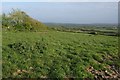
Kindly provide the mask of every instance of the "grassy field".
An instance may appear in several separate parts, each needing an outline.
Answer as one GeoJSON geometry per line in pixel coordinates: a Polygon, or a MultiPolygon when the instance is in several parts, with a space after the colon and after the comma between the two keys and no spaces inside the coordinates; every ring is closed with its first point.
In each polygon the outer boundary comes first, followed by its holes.
{"type": "Polygon", "coordinates": [[[3,72],[3,78],[13,77],[14,78],[36,78],[40,77],[43,78],[49,78],[47,77],[53,78],[57,77],[68,78],[73,77],[86,78],[93,78],[93,77],[98,74],[94,74],[91,70],[98,71],[98,73],[101,69],[101,72],[105,73],[105,71],[109,72],[110,74],[114,73],[112,69],[110,67],[114,65],[119,66],[120,66],[118,62],[118,39],[116,36],[112,36],[96,35],[82,33],[62,32],[57,31],[37,32],[12,32],[8,31],[2,33],[2,50],[3,72]]]}

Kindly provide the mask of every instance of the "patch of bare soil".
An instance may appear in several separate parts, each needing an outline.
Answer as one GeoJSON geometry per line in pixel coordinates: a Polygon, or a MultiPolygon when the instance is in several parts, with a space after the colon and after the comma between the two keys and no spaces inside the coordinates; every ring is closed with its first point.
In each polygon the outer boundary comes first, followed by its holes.
{"type": "Polygon", "coordinates": [[[105,67],[109,70],[96,70],[91,66],[87,68],[87,71],[91,73],[95,76],[95,79],[102,79],[100,78],[105,79],[112,79],[110,80],[115,79],[119,80],[120,79],[120,75],[119,71],[115,70],[113,67],[109,66],[105,67]]]}

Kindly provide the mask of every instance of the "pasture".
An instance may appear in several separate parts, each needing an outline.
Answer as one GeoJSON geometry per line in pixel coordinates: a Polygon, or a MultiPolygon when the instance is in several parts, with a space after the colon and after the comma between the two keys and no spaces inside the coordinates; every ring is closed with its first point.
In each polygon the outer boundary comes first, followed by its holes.
{"type": "Polygon", "coordinates": [[[109,76],[110,77],[115,73],[117,74],[112,67],[113,66],[120,66],[119,62],[118,61],[118,37],[114,36],[96,35],[82,33],[62,32],[58,31],[28,32],[20,32],[4,31],[2,34],[2,60],[3,64],[2,68],[3,72],[3,78],[9,78],[7,77],[18,78],[39,78],[37,77],[46,78],[75,78],[73,77],[80,78],[92,78],[100,75],[104,77],[109,76]],[[92,72],[92,70],[93,70],[100,73],[99,75],[92,72]],[[106,75],[107,72],[108,75],[106,75]]]}

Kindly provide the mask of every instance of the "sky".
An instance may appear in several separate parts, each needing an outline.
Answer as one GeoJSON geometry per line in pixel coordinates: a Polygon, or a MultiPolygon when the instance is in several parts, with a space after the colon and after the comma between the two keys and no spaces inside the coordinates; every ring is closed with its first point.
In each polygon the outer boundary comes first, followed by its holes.
{"type": "Polygon", "coordinates": [[[119,2],[119,0],[0,0],[3,2],[119,2]]]}
{"type": "Polygon", "coordinates": [[[110,24],[117,23],[118,21],[118,3],[116,2],[3,2],[2,5],[2,11],[6,13],[8,13],[13,9],[11,8],[17,9],[17,8],[23,11],[24,11],[33,18],[34,18],[42,22],[47,23],[45,22],[54,23],[69,23],[86,24],[90,24],[101,23],[99,24],[106,23],[112,23],[110,24]]]}

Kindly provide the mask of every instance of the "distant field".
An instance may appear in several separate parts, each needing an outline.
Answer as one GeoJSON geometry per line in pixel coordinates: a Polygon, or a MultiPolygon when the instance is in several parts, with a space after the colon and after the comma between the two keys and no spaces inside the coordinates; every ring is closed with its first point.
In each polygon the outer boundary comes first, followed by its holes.
{"type": "Polygon", "coordinates": [[[82,33],[62,32],[57,31],[37,32],[13,32],[7,31],[2,33],[2,48],[3,74],[3,78],[13,77],[14,78],[18,77],[21,78],[34,78],[39,77],[43,78],[54,77],[62,77],[66,78],[75,77],[84,78],[89,77],[87,78],[92,78],[96,75],[99,75],[92,72],[93,70],[100,73],[100,75],[107,76],[106,73],[110,75],[111,74],[112,75],[113,73],[117,74],[113,68],[112,67],[112,66],[117,67],[115,66],[120,67],[120,65],[118,61],[118,37],[114,36],[96,35],[82,33]]]}
{"type": "Polygon", "coordinates": [[[72,24],[58,23],[46,23],[46,25],[55,30],[66,32],[67,32],[81,33],[82,32],[83,33],[96,34],[110,36],[118,36],[118,26],[114,24],[72,24]]]}

